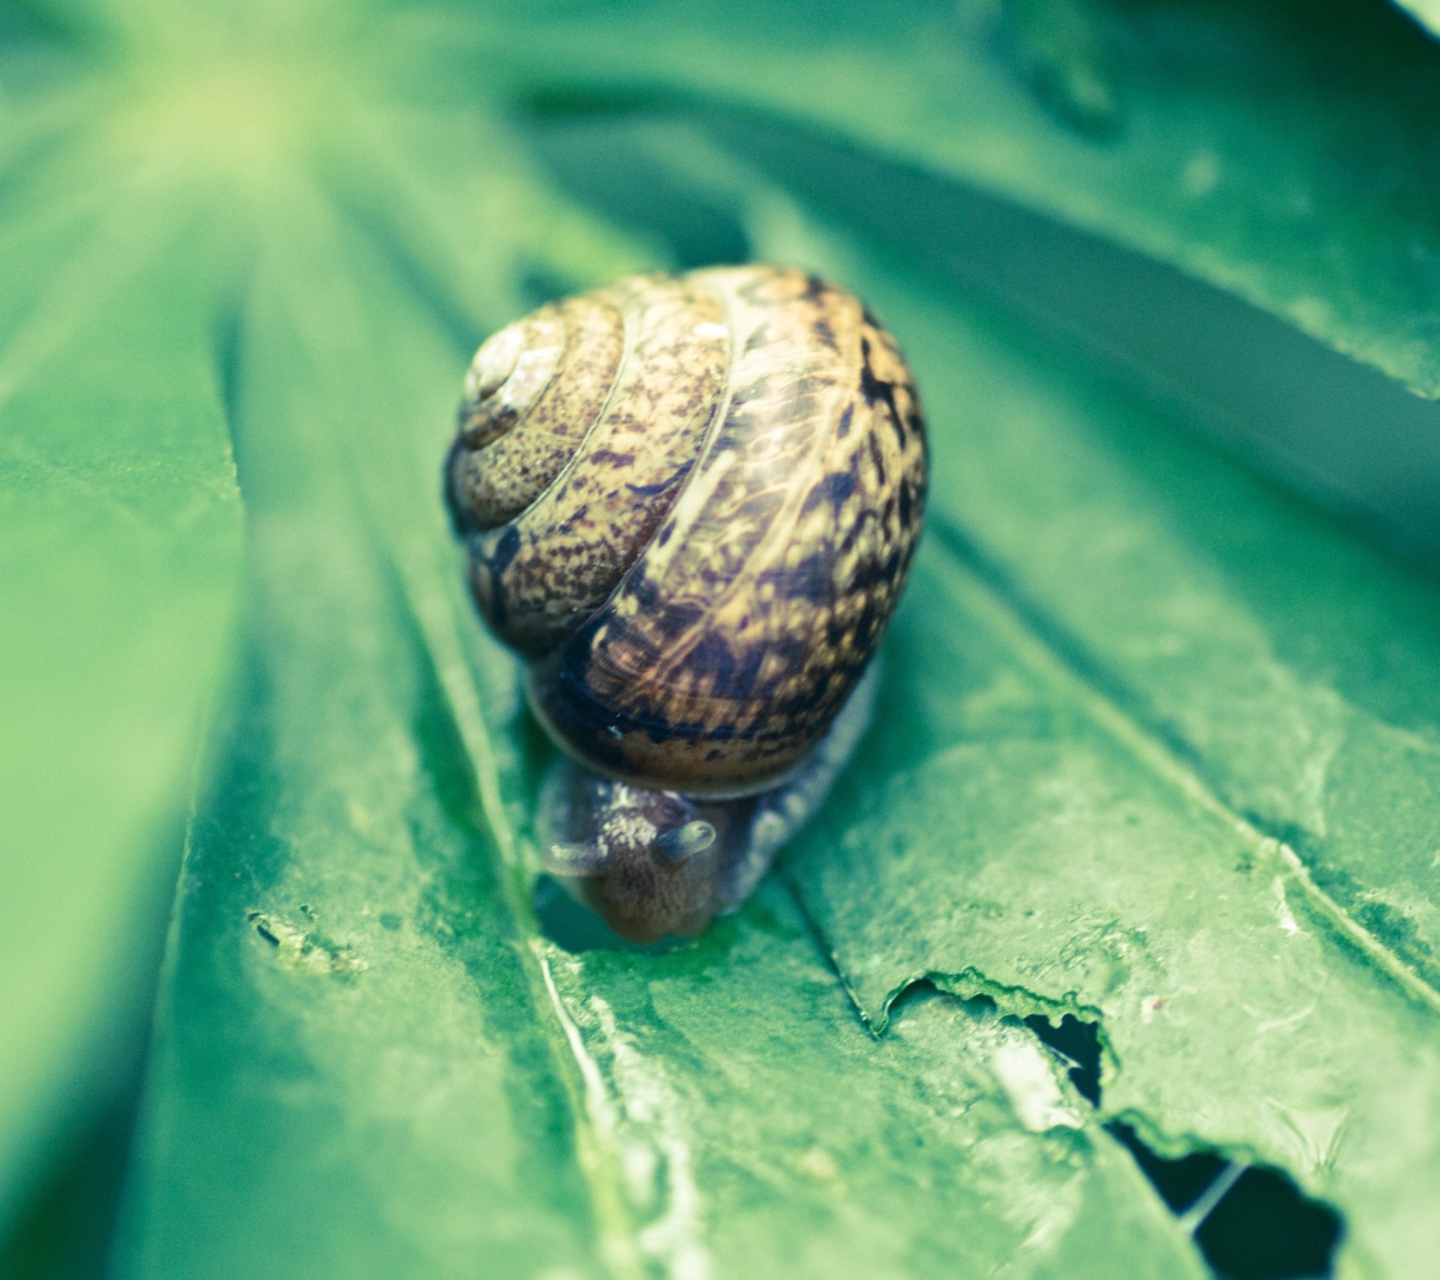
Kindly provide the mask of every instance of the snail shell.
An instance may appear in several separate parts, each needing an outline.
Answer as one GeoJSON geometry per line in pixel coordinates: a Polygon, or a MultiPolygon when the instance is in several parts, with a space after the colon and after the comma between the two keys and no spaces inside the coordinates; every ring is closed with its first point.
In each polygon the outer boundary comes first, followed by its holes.
{"type": "MultiPolygon", "coordinates": [[[[716,802],[816,787],[816,755],[867,669],[903,588],[922,527],[927,471],[927,440],[911,375],[893,340],[852,295],[798,269],[752,266],[630,278],[538,309],[483,344],[466,377],[458,434],[446,463],[446,493],[454,523],[467,545],[472,594],[494,633],[527,660],[527,692],[537,718],[578,769],[549,807],[570,814],[558,826],[586,834],[570,872],[593,883],[615,869],[618,839],[596,810],[631,807],[662,835],[697,822],[715,832],[705,849],[691,850],[699,835],[647,858],[654,867],[678,866],[711,848],[731,865],[746,861],[752,827],[766,807],[760,800],[718,811],[716,802]],[[689,807],[678,811],[644,795],[678,796],[689,807]]],[[[699,927],[739,889],[722,886],[699,927]]],[[[643,905],[629,936],[649,931],[643,905]]],[[[686,913],[655,910],[671,924],[686,913]]]]}

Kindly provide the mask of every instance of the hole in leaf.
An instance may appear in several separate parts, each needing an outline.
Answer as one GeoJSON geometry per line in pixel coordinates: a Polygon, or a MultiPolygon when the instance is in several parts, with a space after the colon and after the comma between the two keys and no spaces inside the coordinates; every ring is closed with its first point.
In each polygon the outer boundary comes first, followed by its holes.
{"type": "Polygon", "coordinates": [[[1036,1014],[1025,1018],[1024,1022],[1042,1042],[1070,1061],[1069,1077],[1078,1092],[1093,1106],[1099,1107],[1101,1090],[1100,1081],[1101,1051],[1097,1023],[1083,1021],[1070,1014],[1064,1014],[1057,1028],[1044,1015],[1036,1014]]]}
{"type": "Polygon", "coordinates": [[[1195,1232],[1196,1241],[1211,1267],[1228,1280],[1279,1280],[1290,1277],[1330,1276],[1334,1251],[1344,1234],[1341,1217],[1326,1204],[1306,1197],[1286,1174],[1268,1167],[1253,1167],[1246,1170],[1195,1232]]]}
{"type": "Polygon", "coordinates": [[[1197,1151],[1172,1160],[1157,1154],[1141,1141],[1133,1128],[1122,1122],[1115,1122],[1107,1126],[1108,1131],[1127,1148],[1173,1213],[1181,1215],[1197,1202],[1203,1193],[1226,1168],[1228,1161],[1215,1151],[1197,1151]]]}
{"type": "Polygon", "coordinates": [[[887,1011],[888,1023],[892,1024],[896,1022],[902,1013],[913,1005],[922,1004],[934,999],[957,999],[949,993],[944,991],[929,978],[911,981],[891,1002],[887,1011]]]}
{"type": "MultiPolygon", "coordinates": [[[[1152,1150],[1130,1125],[1115,1120],[1105,1128],[1125,1146],[1172,1212],[1183,1220],[1192,1216],[1194,1240],[1214,1273],[1223,1280],[1293,1280],[1331,1276],[1334,1252],[1343,1237],[1343,1218],[1330,1206],[1308,1197],[1284,1171],[1268,1166],[1239,1167],[1215,1150],[1199,1149],[1171,1159],[1152,1150]]],[[[1037,1038],[1072,1064],[1068,1074],[1077,1091],[1094,1106],[1099,1107],[1101,1050],[1098,1023],[1084,1021],[1066,1013],[1056,1026],[1043,1014],[1034,1014],[1023,1020],[1037,1038]]]]}
{"type": "Polygon", "coordinates": [[[1240,1170],[1218,1152],[1202,1149],[1174,1159],[1161,1156],[1145,1144],[1131,1126],[1117,1121],[1105,1127],[1128,1149],[1171,1210],[1181,1217],[1194,1216],[1200,1220],[1193,1229],[1195,1241],[1213,1272],[1224,1280],[1293,1280],[1331,1276],[1334,1252],[1343,1237],[1343,1220],[1332,1207],[1306,1196],[1285,1172],[1268,1166],[1253,1166],[1240,1170]]]}

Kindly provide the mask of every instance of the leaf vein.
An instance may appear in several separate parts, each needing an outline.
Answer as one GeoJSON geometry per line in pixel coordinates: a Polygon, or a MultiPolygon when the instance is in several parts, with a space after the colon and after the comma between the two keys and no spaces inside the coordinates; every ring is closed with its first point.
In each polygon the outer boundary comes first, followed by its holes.
{"type": "Polygon", "coordinates": [[[1413,999],[1440,1014],[1440,991],[1355,919],[1315,881],[1304,861],[1287,842],[1265,833],[1256,823],[1230,806],[1202,776],[1200,761],[1188,744],[1148,722],[1138,711],[1139,700],[1088,654],[1083,646],[1020,592],[1003,568],[986,554],[967,533],[938,513],[930,515],[936,543],[943,548],[988,605],[988,619],[1009,641],[1018,657],[1042,675],[1067,685],[1092,719],[1157,775],[1175,787],[1196,807],[1230,826],[1256,858],[1278,864],[1331,929],[1359,951],[1413,999]]]}

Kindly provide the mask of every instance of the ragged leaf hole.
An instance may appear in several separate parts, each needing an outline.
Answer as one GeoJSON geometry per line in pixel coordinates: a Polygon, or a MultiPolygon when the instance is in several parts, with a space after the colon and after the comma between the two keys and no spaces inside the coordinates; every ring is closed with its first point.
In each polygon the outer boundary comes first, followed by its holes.
{"type": "MultiPolygon", "coordinates": [[[[1306,1196],[1288,1174],[1277,1168],[1259,1165],[1239,1169],[1221,1152],[1204,1146],[1174,1158],[1162,1157],[1140,1138],[1134,1127],[1118,1120],[1104,1126],[1130,1153],[1173,1214],[1182,1219],[1195,1214],[1194,1240],[1212,1271],[1224,1280],[1285,1280],[1302,1277],[1327,1277],[1332,1274],[1334,1252],[1343,1237],[1343,1220],[1332,1206],[1306,1196]],[[1202,1204],[1207,1195],[1215,1195],[1214,1204],[1202,1204]]],[[[1046,1045],[1071,1064],[1068,1076],[1078,1092],[1095,1108],[1100,1104],[1101,1041],[1099,1024],[1064,1014],[1057,1026],[1041,1013],[1027,1016],[1023,1022],[1046,1045]]]]}
{"type": "Polygon", "coordinates": [[[1067,1013],[1062,1016],[1058,1026],[1053,1025],[1045,1015],[1034,1014],[1024,1018],[1024,1023],[1045,1044],[1070,1062],[1069,1077],[1076,1090],[1094,1107],[1099,1107],[1101,1090],[1101,1046],[1098,1023],[1085,1021],[1067,1013]]]}
{"type": "MultiPolygon", "coordinates": [[[[1254,1165],[1244,1168],[1194,1227],[1194,1241],[1214,1273],[1223,1280],[1280,1280],[1332,1276],[1334,1253],[1344,1236],[1344,1221],[1330,1204],[1308,1197],[1285,1171],[1271,1166],[1254,1165]]],[[[1161,1156],[1147,1145],[1132,1126],[1116,1120],[1105,1127],[1129,1151],[1173,1213],[1185,1219],[1220,1180],[1235,1172],[1231,1162],[1221,1152],[1202,1147],[1175,1159],[1161,1156]]]]}

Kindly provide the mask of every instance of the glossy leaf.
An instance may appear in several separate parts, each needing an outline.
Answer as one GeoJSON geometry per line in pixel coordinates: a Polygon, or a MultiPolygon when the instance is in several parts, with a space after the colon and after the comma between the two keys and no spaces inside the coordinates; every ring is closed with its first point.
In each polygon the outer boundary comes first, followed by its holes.
{"type": "MultiPolygon", "coordinates": [[[[1384,0],[1259,5],[1211,0],[1164,5],[1093,0],[968,0],[949,6],[916,5],[902,21],[888,8],[855,5],[842,20],[820,21],[800,6],[664,8],[628,6],[583,23],[570,19],[518,41],[526,88],[541,113],[650,102],[740,113],[740,145],[765,151],[774,125],[818,130],[837,154],[823,175],[853,218],[906,240],[906,254],[926,264],[940,251],[967,259],[968,275],[1005,293],[1075,344],[1185,405],[1201,428],[1231,441],[1316,497],[1386,528],[1397,544],[1440,559],[1440,521],[1427,497],[1440,483],[1440,412],[1385,393],[1382,380],[1350,376],[1340,402],[1305,387],[1317,359],[1298,342],[1270,343],[1278,369],[1251,354],[1267,312],[1432,400],[1440,393],[1434,326],[1437,273],[1431,136],[1440,48],[1414,21],[1384,0]],[[1228,306],[1177,305],[1160,263],[1229,293],[1228,306]],[[961,198],[914,196],[911,169],[958,181],[961,198]],[[994,209],[995,194],[1070,225],[1056,247],[1047,221],[994,209]],[[847,152],[857,147],[898,163],[894,176],[857,167],[847,152]],[[1166,367],[1150,368],[1156,331],[1170,340],[1166,367]],[[1356,417],[1378,423],[1371,450],[1351,425],[1356,417]],[[1116,244],[1144,254],[1145,268],[1125,270],[1116,244]]],[[[783,161],[804,172],[807,157],[790,152],[783,161]]]]}
{"type": "Polygon", "coordinates": [[[1433,397],[1440,389],[1433,330],[1437,264],[1430,204],[1436,178],[1429,143],[1440,49],[1410,17],[1384,0],[1248,5],[1236,0],[1196,0],[1165,6],[1108,0],[969,1],[951,6],[914,5],[901,15],[875,5],[714,7],[698,3],[629,5],[561,18],[510,47],[532,83],[583,80],[592,89],[619,84],[686,95],[710,94],[824,123],[841,135],[1006,193],[1079,226],[1096,230],[1226,288],[1433,397]]]}
{"type": "Polygon", "coordinates": [[[448,406],[457,355],[373,248],[316,211],[317,239],[297,238],[308,208],[289,205],[270,281],[310,281],[298,294],[263,285],[247,317],[239,414],[240,460],[257,546],[256,651],[216,794],[197,823],[182,883],[178,941],[163,1008],[170,1034],[153,1083],[129,1254],[133,1274],[301,1273],[324,1264],[377,1274],[469,1274],[479,1250],[505,1275],[566,1266],[582,1274],[829,1273],[838,1264],[924,1272],[953,1257],[1018,1256],[1027,1274],[1108,1272],[1094,1238],[1113,1235],[1162,1274],[1199,1275],[1197,1259],[1119,1147],[1100,1131],[1085,1133],[1079,1099],[1062,1097],[1056,1066],[1024,1031],[940,1001],[916,1009],[913,1030],[877,1049],[782,890],[696,947],[659,957],[598,953],[577,961],[539,937],[521,891],[503,792],[520,785],[515,755],[488,732],[518,730],[511,664],[478,639],[432,490],[446,414],[423,416],[440,430],[395,431],[398,417],[429,398],[448,406]],[[336,469],[319,465],[342,426],[357,451],[336,469]],[[997,1213],[1011,1179],[1031,1188],[1021,1203],[997,1213]],[[486,689],[490,727],[474,714],[476,677],[486,689]]]}
{"type": "Polygon", "coordinates": [[[0,233],[0,575],[5,599],[0,614],[0,790],[6,796],[0,832],[0,890],[10,921],[0,941],[5,1000],[0,1045],[0,1216],[13,1212],[24,1176],[36,1167],[60,1114],[85,1112],[120,1086],[149,992],[204,715],[227,653],[241,566],[240,516],[216,359],[234,244],[216,231],[216,209],[168,175],[136,172],[92,151],[83,169],[72,154],[39,167],[5,196],[0,233]]]}
{"type": "MultiPolygon", "coordinates": [[[[0,887],[20,908],[0,982],[0,1211],[34,1183],[47,1147],[117,1071],[102,1030],[127,1027],[159,930],[144,923],[191,811],[118,1235],[110,1242],[118,1275],[921,1276],[944,1273],[1064,1276],[1282,1274],[1231,1227],[1252,1162],[1308,1194],[1315,1248],[1344,1276],[1419,1276],[1434,1264],[1440,927],[1436,896],[1439,611],[1434,583],[1195,439],[1209,433],[1426,554],[1429,405],[1399,399],[1401,384],[1434,394],[1429,133],[1437,50],[1408,18],[1378,1],[1309,8],[1062,0],[892,9],[821,6],[190,6],[37,6],[3,24],[6,129],[0,147],[0,395],[5,505],[5,783],[24,797],[0,887]],[[832,802],[750,904],[691,945],[616,951],[535,873],[532,805],[549,749],[520,701],[515,666],[475,621],[437,487],[462,368],[480,337],[546,297],[630,270],[750,256],[807,263],[859,289],[902,339],[923,384],[936,454],[929,538],[887,649],[880,715],[832,802]],[[1413,450],[1336,487],[1356,448],[1351,405],[1413,450]],[[1220,1180],[1180,1197],[1162,1161],[1195,1154],[1220,1180]],[[1383,484],[1409,468],[1404,510],[1383,484]]],[[[46,1200],[0,1265],[43,1253],[46,1200]]]]}

